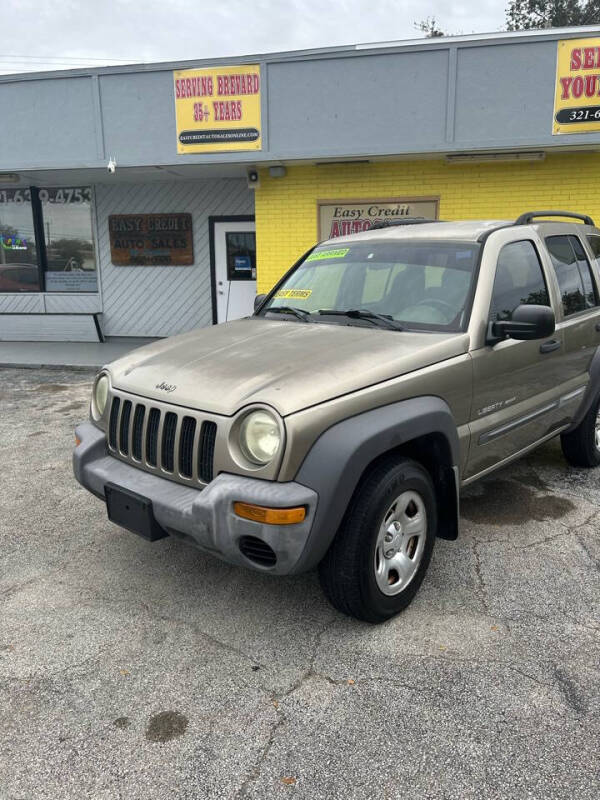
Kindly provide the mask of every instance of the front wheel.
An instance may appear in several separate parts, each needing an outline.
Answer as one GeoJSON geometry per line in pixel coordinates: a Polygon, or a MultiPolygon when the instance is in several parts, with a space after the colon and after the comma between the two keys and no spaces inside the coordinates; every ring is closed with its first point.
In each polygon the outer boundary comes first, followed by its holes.
{"type": "Polygon", "coordinates": [[[361,620],[378,623],[391,618],[409,605],[421,584],[430,561],[437,528],[436,506],[434,490],[429,473],[415,461],[408,459],[384,461],[364,477],[351,502],[339,531],[319,568],[321,584],[330,602],[340,611],[361,620]]]}

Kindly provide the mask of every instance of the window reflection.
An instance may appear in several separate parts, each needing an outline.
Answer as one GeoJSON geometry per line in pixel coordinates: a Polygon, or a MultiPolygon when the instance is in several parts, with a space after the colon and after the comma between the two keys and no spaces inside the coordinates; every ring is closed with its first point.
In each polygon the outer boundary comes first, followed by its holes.
{"type": "Polygon", "coordinates": [[[98,288],[91,213],[92,192],[90,187],[35,188],[0,189],[0,292],[96,292],[98,288]],[[45,286],[39,279],[45,279],[45,286]]]}
{"type": "Polygon", "coordinates": [[[510,320],[515,309],[521,304],[550,305],[549,297],[543,273],[535,247],[529,240],[523,240],[506,244],[500,252],[497,263],[489,317],[491,321],[510,320]]]}
{"type": "Polygon", "coordinates": [[[29,189],[1,189],[0,194],[0,292],[27,292],[40,290],[39,279],[30,192],[29,189]]]}
{"type": "Polygon", "coordinates": [[[552,236],[545,239],[550,253],[560,290],[563,308],[563,313],[565,317],[595,306],[595,293],[588,262],[582,246],[577,237],[573,236],[552,236]]]}
{"type": "Polygon", "coordinates": [[[65,187],[54,189],[40,189],[39,194],[42,211],[47,263],[46,276],[46,290],[65,292],[97,291],[96,263],[92,232],[91,201],[91,189],[87,187],[65,187]]]}

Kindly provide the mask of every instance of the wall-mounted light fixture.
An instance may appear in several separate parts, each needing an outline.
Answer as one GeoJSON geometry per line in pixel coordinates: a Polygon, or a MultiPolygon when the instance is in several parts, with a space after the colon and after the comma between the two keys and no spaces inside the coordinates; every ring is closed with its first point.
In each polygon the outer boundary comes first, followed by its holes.
{"type": "Polygon", "coordinates": [[[281,165],[277,165],[269,167],[269,175],[273,178],[280,178],[285,177],[287,171],[285,166],[281,165]]]}
{"type": "Polygon", "coordinates": [[[447,163],[452,164],[502,162],[534,162],[543,161],[546,155],[544,151],[522,151],[520,152],[499,152],[477,153],[465,153],[449,154],[445,156],[447,163]]]}

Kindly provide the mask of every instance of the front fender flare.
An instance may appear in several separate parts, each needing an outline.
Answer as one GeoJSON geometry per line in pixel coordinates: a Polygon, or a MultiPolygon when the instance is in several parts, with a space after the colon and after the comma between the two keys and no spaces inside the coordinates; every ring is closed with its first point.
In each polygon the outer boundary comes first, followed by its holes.
{"type": "MultiPolygon", "coordinates": [[[[294,480],[316,491],[319,497],[317,512],[306,546],[294,570],[300,572],[314,568],[324,556],[338,529],[351,498],[365,470],[375,459],[420,437],[430,434],[440,434],[447,442],[451,462],[448,466],[452,473],[452,493],[456,499],[455,519],[457,532],[459,442],[456,424],[449,407],[440,397],[424,396],[406,400],[368,411],[335,424],[319,437],[300,466],[294,480]]],[[[454,533],[446,538],[456,538],[454,533]]]]}

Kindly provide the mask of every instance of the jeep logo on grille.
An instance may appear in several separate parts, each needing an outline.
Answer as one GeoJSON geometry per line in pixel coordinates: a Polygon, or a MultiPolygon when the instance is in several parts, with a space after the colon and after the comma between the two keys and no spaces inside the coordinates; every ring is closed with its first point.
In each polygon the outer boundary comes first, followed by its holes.
{"type": "Polygon", "coordinates": [[[155,386],[155,388],[166,392],[172,392],[177,388],[176,385],[170,384],[167,383],[163,381],[155,386]]]}

